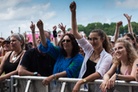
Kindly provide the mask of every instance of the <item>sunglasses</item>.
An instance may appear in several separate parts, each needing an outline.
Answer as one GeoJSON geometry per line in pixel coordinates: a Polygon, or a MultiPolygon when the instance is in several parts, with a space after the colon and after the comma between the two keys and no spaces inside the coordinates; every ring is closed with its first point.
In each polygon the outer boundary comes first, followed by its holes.
{"type": "Polygon", "coordinates": [[[93,39],[89,37],[87,39],[91,41],[93,39]]]}
{"type": "Polygon", "coordinates": [[[72,40],[66,39],[68,40],[63,39],[65,40],[62,40],[62,42],[70,42],[72,40]]]}

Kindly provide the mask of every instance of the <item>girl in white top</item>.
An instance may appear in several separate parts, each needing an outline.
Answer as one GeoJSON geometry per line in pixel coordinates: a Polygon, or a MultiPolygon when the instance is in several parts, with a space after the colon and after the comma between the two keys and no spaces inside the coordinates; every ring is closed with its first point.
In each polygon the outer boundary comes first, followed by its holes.
{"type": "Polygon", "coordinates": [[[89,60],[95,63],[96,63],[95,70],[95,72],[89,75],[83,79],[77,82],[75,86],[74,87],[72,92],[79,92],[80,88],[80,86],[86,82],[94,81],[95,79],[102,78],[104,74],[108,71],[111,65],[112,61],[112,56],[109,54],[110,48],[108,39],[105,33],[101,30],[100,29],[94,30],[91,32],[88,38],[88,41],[84,38],[78,33],[76,18],[76,4],[77,3],[73,2],[70,4],[70,8],[72,17],[72,27],[73,33],[77,40],[80,46],[81,46],[85,53],[84,61],[82,65],[81,71],[80,72],[79,77],[82,78],[85,73],[87,69],[87,61],[89,61],[89,60]]]}

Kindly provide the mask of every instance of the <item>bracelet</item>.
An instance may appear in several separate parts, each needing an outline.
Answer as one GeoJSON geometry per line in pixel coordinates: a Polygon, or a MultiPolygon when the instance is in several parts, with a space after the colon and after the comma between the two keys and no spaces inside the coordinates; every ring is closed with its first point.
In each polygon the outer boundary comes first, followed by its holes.
{"type": "Polygon", "coordinates": [[[54,76],[54,80],[58,79],[56,78],[56,74],[52,75],[54,76]]]}
{"type": "Polygon", "coordinates": [[[86,83],[86,79],[82,79],[83,82],[86,83]]]}

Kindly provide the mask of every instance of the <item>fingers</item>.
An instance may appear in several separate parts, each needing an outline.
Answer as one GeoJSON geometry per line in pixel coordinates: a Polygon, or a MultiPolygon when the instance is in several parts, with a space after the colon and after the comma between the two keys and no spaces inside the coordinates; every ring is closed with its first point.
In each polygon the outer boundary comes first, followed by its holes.
{"type": "Polygon", "coordinates": [[[108,90],[109,89],[113,87],[114,87],[114,81],[110,80],[107,85],[108,90]]]}
{"type": "Polygon", "coordinates": [[[42,83],[44,86],[49,84],[48,83],[48,82],[45,78],[42,82],[42,83]]]}
{"type": "Polygon", "coordinates": [[[43,29],[43,24],[42,20],[40,20],[37,22],[37,26],[39,29],[43,29]]]}
{"type": "Polygon", "coordinates": [[[70,9],[73,10],[77,9],[76,8],[76,4],[74,0],[70,5],[70,9]]]}
{"type": "Polygon", "coordinates": [[[101,83],[100,88],[102,91],[102,92],[106,92],[107,87],[106,84],[102,84],[101,83]]]}

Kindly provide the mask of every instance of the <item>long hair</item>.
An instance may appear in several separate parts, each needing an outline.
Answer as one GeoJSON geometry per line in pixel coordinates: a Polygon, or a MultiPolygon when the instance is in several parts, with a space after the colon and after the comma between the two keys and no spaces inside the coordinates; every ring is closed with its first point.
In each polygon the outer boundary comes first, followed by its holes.
{"type": "MultiPolygon", "coordinates": [[[[124,46],[126,50],[127,54],[126,58],[128,58],[128,62],[127,63],[128,65],[132,65],[136,58],[138,58],[137,53],[133,46],[131,45],[133,44],[128,43],[130,42],[122,38],[120,38],[116,41],[115,45],[117,43],[123,43],[124,46]]],[[[114,62],[119,63],[121,62],[115,57],[114,58],[114,62]]]]}
{"type": "Polygon", "coordinates": [[[73,34],[67,33],[63,35],[59,42],[59,45],[61,48],[64,56],[66,57],[67,55],[66,51],[64,50],[62,41],[65,36],[68,36],[70,38],[71,42],[73,48],[71,53],[71,57],[74,57],[77,53],[78,55],[80,48],[79,50],[79,46],[73,34]]]}
{"type": "Polygon", "coordinates": [[[102,42],[103,47],[105,50],[106,51],[109,53],[110,53],[110,48],[111,48],[109,40],[106,34],[103,30],[99,29],[95,29],[91,31],[91,33],[95,32],[99,35],[102,40],[103,38],[103,44],[102,42]]]}

